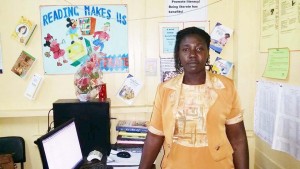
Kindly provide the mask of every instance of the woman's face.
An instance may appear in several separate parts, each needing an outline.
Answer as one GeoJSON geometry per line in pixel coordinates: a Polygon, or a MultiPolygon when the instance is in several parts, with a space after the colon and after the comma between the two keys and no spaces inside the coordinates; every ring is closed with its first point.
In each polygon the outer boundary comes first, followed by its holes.
{"type": "Polygon", "coordinates": [[[198,35],[194,34],[193,34],[185,36],[180,43],[179,50],[179,56],[181,64],[183,67],[185,73],[198,73],[205,70],[205,65],[209,55],[209,51],[207,47],[207,45],[204,39],[198,35]]]}

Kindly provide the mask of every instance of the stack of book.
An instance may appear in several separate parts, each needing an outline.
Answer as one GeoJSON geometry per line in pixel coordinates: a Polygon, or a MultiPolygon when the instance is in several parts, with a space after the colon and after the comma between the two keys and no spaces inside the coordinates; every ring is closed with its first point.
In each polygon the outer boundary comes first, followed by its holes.
{"type": "Polygon", "coordinates": [[[139,151],[142,149],[148,130],[147,125],[148,127],[148,121],[140,120],[120,120],[117,124],[116,129],[118,132],[117,140],[116,145],[117,145],[117,149],[123,150],[134,151],[139,151]]]}

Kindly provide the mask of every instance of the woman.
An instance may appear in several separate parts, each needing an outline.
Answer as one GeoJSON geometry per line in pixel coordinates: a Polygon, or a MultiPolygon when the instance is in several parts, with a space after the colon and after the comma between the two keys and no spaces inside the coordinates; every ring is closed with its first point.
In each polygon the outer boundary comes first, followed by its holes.
{"type": "Polygon", "coordinates": [[[148,133],[146,139],[140,164],[140,169],[149,169],[154,162],[163,144],[164,148],[164,155],[161,167],[165,169],[249,169],[249,157],[247,139],[241,112],[240,102],[232,80],[223,76],[211,73],[206,70],[206,66],[209,66],[209,52],[210,36],[204,31],[195,27],[190,27],[177,32],[175,48],[175,68],[180,74],[172,79],[160,84],[158,87],[148,133]]]}

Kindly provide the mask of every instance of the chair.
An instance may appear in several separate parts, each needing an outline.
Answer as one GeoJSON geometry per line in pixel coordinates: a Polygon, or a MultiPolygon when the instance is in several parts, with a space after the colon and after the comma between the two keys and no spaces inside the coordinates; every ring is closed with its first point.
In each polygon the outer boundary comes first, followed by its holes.
{"type": "Polygon", "coordinates": [[[18,136],[9,136],[5,137],[0,137],[0,154],[12,154],[14,162],[15,163],[20,163],[21,165],[21,169],[24,169],[24,162],[26,162],[25,147],[25,142],[23,138],[18,136]]]}

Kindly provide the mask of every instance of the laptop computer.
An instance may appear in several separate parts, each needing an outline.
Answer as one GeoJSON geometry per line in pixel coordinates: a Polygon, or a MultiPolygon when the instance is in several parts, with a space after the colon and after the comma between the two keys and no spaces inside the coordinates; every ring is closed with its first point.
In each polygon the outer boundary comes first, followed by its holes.
{"type": "MultiPolygon", "coordinates": [[[[37,139],[34,143],[38,146],[42,163],[44,169],[78,169],[84,165],[86,169],[88,165],[84,164],[84,160],[81,149],[80,144],[78,137],[74,118],[57,127],[53,130],[37,139]]],[[[103,168],[104,169],[106,168],[106,165],[102,164],[103,168]]]]}

